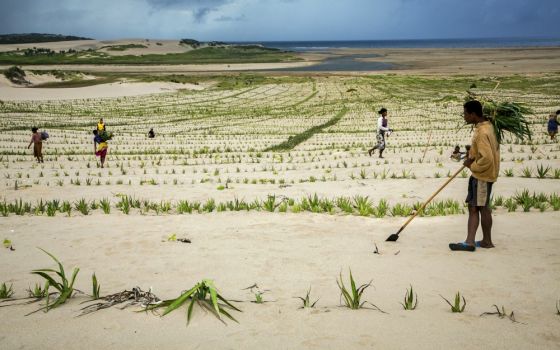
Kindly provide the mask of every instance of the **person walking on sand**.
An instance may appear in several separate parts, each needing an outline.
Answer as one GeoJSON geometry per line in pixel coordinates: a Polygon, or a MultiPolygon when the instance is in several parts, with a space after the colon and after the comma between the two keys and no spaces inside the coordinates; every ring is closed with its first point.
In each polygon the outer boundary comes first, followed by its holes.
{"type": "Polygon", "coordinates": [[[106,131],[105,125],[103,119],[104,118],[100,118],[100,119],[97,125],[97,131],[99,132],[106,131]]]}
{"type": "Polygon", "coordinates": [[[494,248],[491,236],[492,224],[492,219],[490,205],[490,199],[493,182],[496,182],[499,173],[500,161],[499,146],[492,123],[483,116],[482,105],[479,101],[473,100],[464,104],[464,119],[467,124],[474,124],[474,129],[470,151],[463,164],[470,169],[472,174],[468,183],[468,192],[466,200],[469,212],[467,237],[464,242],[449,244],[449,248],[454,251],[475,251],[476,247],[485,248],[494,248]],[[483,237],[482,241],[474,241],[479,224],[481,222],[483,237]]]}
{"type": "Polygon", "coordinates": [[[383,158],[382,154],[385,148],[385,137],[386,133],[390,133],[392,130],[388,128],[387,112],[387,108],[382,108],[378,111],[379,115],[377,122],[377,130],[376,137],[377,145],[372,148],[368,151],[369,156],[373,156],[372,155],[376,149],[379,150],[379,158],[383,158]]]}
{"type": "Polygon", "coordinates": [[[38,163],[44,163],[42,152],[42,139],[41,135],[38,131],[38,127],[34,127],[31,129],[32,133],[32,137],[30,142],[28,146],[28,150],[30,148],[33,143],[34,146],[34,156],[37,160],[38,163]]]}
{"type": "Polygon", "coordinates": [[[94,151],[95,155],[100,157],[101,167],[102,169],[104,166],[104,164],[108,149],[108,145],[106,141],[103,140],[99,134],[98,130],[94,130],[93,133],[95,135],[93,140],[94,144],[94,151]]]}
{"type": "Polygon", "coordinates": [[[555,140],[556,139],[556,135],[558,132],[558,127],[560,124],[558,121],[558,117],[560,114],[560,110],[556,111],[556,114],[550,114],[548,122],[548,128],[547,126],[548,133],[551,138],[551,140],[555,140]]]}

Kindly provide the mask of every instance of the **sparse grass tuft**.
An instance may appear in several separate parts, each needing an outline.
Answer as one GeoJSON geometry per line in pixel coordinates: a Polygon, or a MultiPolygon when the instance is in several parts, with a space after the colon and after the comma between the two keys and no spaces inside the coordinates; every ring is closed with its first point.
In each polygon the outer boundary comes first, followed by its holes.
{"type": "Polygon", "coordinates": [[[457,292],[455,296],[454,304],[451,304],[447,299],[440,295],[450,306],[453,313],[462,313],[465,309],[466,305],[466,301],[464,297],[460,295],[460,292],[457,292]],[[463,301],[463,305],[461,307],[461,297],[463,301]]]}
{"type": "Polygon", "coordinates": [[[417,294],[413,293],[413,288],[411,284],[410,289],[411,290],[407,289],[405,294],[403,303],[400,304],[403,306],[404,310],[415,310],[417,306],[418,302],[418,299],[417,294]]]}
{"type": "Polygon", "coordinates": [[[318,298],[315,302],[311,302],[310,294],[311,288],[309,288],[305,297],[296,297],[299,298],[302,302],[302,306],[300,307],[301,309],[308,308],[314,308],[319,299],[318,298]]]}
{"type": "Polygon", "coordinates": [[[190,323],[195,303],[214,314],[219,320],[225,324],[222,318],[223,315],[236,322],[238,321],[225,309],[228,309],[240,312],[242,311],[234,306],[220,294],[218,292],[212,280],[204,279],[188,290],[183,292],[180,296],[175,299],[166,300],[156,305],[150,305],[145,308],[145,310],[152,310],[166,307],[162,315],[164,316],[171,312],[188,303],[187,314],[187,325],[190,323]]]}
{"type": "Polygon", "coordinates": [[[79,268],[74,268],[71,278],[68,280],[63,266],[55,256],[48,252],[40,248],[39,249],[41,250],[52,258],[57,263],[59,270],[45,269],[33,270],[32,273],[44,278],[48,283],[49,287],[54,287],[58,292],[58,296],[52,304],[49,303],[48,293],[48,286],[47,288],[47,301],[46,306],[33,312],[39,311],[44,309],[46,312],[64,303],[73,296],[74,289],[73,286],[77,275],[79,271],[79,268]],[[49,273],[54,273],[60,277],[60,282],[56,281],[49,273]]]}
{"type": "Polygon", "coordinates": [[[96,300],[100,298],[100,285],[97,280],[95,273],[92,276],[92,297],[95,301],[96,300]]]}
{"type": "Polygon", "coordinates": [[[372,281],[366,284],[363,284],[357,288],[351,272],[349,268],[350,288],[351,289],[347,289],[343,282],[342,273],[340,273],[340,280],[337,280],[337,284],[341,292],[340,300],[344,300],[344,305],[348,308],[354,310],[363,308],[366,303],[372,306],[377,310],[384,313],[380,308],[375,305],[371,303],[366,301],[362,301],[362,294],[367,288],[371,286],[372,281]]]}
{"type": "Polygon", "coordinates": [[[0,299],[6,299],[10,298],[13,294],[14,293],[12,287],[14,285],[10,284],[9,288],[4,281],[0,286],[0,299]]]}

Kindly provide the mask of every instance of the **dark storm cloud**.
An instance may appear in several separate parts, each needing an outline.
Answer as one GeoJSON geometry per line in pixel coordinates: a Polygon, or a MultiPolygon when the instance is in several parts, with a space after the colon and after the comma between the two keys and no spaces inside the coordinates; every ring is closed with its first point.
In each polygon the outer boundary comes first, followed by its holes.
{"type": "Polygon", "coordinates": [[[233,1],[229,0],[147,0],[148,4],[149,4],[155,9],[183,9],[191,11],[196,21],[200,22],[200,21],[204,20],[209,13],[216,11],[222,6],[233,1]]]}

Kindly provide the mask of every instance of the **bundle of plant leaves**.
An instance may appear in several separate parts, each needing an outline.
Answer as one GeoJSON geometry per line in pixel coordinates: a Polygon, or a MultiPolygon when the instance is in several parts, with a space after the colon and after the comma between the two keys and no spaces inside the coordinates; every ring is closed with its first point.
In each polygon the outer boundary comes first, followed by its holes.
{"type": "Polygon", "coordinates": [[[505,132],[509,132],[518,139],[523,140],[527,138],[531,141],[532,133],[525,115],[533,112],[528,108],[519,103],[506,101],[502,102],[497,102],[482,96],[478,96],[469,90],[465,101],[477,100],[483,104],[483,113],[493,125],[498,143],[501,144],[505,136],[505,132]]]}
{"type": "Polygon", "coordinates": [[[113,133],[104,130],[99,133],[100,138],[104,141],[108,141],[112,139],[113,137],[113,133]]]}

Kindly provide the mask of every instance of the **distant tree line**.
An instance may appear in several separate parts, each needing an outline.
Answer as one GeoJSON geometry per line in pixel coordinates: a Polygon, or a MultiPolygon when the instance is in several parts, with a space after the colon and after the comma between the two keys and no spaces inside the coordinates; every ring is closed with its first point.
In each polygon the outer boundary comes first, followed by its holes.
{"type": "Polygon", "coordinates": [[[204,42],[200,42],[194,39],[181,39],[179,44],[183,44],[188,45],[194,48],[198,48],[202,45],[213,46],[211,47],[218,46],[222,46],[227,45],[225,42],[217,41],[204,42]]]}
{"type": "Polygon", "coordinates": [[[26,33],[24,34],[4,34],[0,35],[0,44],[15,44],[32,43],[53,42],[64,41],[87,40],[94,40],[89,38],[75,36],[71,36],[56,34],[30,33],[26,33]]]}

